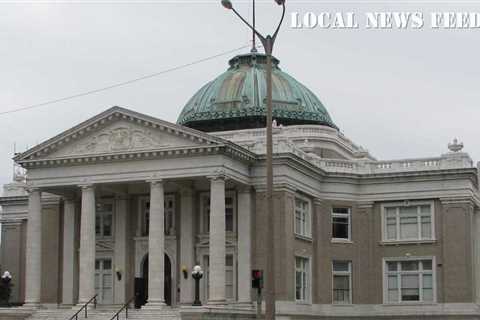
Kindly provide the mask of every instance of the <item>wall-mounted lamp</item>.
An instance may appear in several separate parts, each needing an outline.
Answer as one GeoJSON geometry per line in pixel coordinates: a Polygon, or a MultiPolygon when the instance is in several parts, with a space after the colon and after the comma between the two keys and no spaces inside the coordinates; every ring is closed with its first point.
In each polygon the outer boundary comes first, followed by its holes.
{"type": "Polygon", "coordinates": [[[188,272],[187,267],[183,265],[181,268],[181,269],[184,279],[188,279],[188,272]]]}
{"type": "Polygon", "coordinates": [[[116,269],[115,272],[116,272],[117,280],[120,281],[121,281],[122,277],[122,270],[120,269],[116,269]]]}

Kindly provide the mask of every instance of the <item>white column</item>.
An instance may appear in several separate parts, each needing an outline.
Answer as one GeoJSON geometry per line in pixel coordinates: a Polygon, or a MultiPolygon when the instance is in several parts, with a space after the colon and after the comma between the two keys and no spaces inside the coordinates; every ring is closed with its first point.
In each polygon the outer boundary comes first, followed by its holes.
{"type": "Polygon", "coordinates": [[[164,291],[164,218],[164,188],[162,180],[155,180],[150,183],[151,187],[150,193],[149,234],[149,267],[148,290],[148,300],[147,307],[151,307],[153,308],[165,306],[164,291]]]}
{"type": "Polygon", "coordinates": [[[126,288],[127,278],[127,248],[127,227],[128,223],[127,218],[128,198],[116,198],[115,215],[115,245],[114,249],[115,255],[115,270],[114,281],[115,285],[114,296],[115,294],[114,301],[117,304],[123,304],[127,302],[126,288]],[[116,271],[120,272],[121,277],[120,281],[117,277],[116,271]]]}
{"type": "Polygon", "coordinates": [[[182,188],[181,193],[180,233],[180,288],[180,304],[192,304],[194,297],[194,281],[191,276],[191,271],[194,265],[194,251],[193,222],[193,192],[192,188],[182,188]],[[186,269],[188,275],[187,279],[184,278],[183,273],[183,269],[186,269]]]}
{"type": "Polygon", "coordinates": [[[211,178],[210,203],[210,215],[209,246],[209,304],[224,304],[226,299],[225,298],[225,242],[226,238],[225,229],[225,179],[223,175],[219,175],[211,178]]]}
{"type": "Polygon", "coordinates": [[[41,288],[42,260],[41,255],[42,239],[41,192],[37,189],[29,189],[28,208],[28,214],[26,242],[25,287],[25,306],[32,307],[38,307],[41,301],[41,288]]]}
{"type": "Polygon", "coordinates": [[[241,303],[252,304],[251,289],[251,226],[252,204],[252,197],[251,188],[240,189],[238,193],[238,240],[238,302],[241,303]]]}
{"type": "Polygon", "coordinates": [[[75,287],[74,283],[75,275],[75,262],[76,258],[75,237],[75,203],[73,199],[65,199],[64,204],[63,236],[63,264],[62,303],[65,305],[73,305],[75,302],[75,287]]]}
{"type": "Polygon", "coordinates": [[[95,277],[95,244],[96,240],[95,227],[95,193],[93,185],[86,185],[82,187],[81,212],[80,246],[79,265],[80,269],[79,280],[79,304],[84,304],[95,295],[95,285],[94,281],[95,277]]]}

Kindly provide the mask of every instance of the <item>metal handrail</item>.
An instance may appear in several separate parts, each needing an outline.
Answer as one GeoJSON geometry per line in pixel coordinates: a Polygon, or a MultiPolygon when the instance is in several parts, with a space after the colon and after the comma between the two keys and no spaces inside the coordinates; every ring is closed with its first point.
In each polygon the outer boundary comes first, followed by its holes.
{"type": "Polygon", "coordinates": [[[128,318],[128,311],[130,303],[137,297],[135,296],[134,296],[128,300],[115,314],[110,320],[119,320],[119,315],[124,309],[125,311],[125,318],[128,318]]]}
{"type": "Polygon", "coordinates": [[[93,301],[94,309],[96,308],[97,302],[96,297],[97,299],[97,294],[96,294],[82,306],[69,320],[74,320],[72,319],[78,320],[78,315],[84,308],[85,314],[85,318],[88,318],[88,314],[87,309],[88,311],[87,305],[93,301]]]}

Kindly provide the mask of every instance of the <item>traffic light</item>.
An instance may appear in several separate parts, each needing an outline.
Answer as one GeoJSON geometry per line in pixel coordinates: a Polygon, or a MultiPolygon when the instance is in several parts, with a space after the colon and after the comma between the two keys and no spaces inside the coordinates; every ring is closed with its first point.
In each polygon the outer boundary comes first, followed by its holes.
{"type": "Polygon", "coordinates": [[[252,270],[252,288],[260,289],[263,288],[263,270],[254,270],[256,269],[252,270]]]}

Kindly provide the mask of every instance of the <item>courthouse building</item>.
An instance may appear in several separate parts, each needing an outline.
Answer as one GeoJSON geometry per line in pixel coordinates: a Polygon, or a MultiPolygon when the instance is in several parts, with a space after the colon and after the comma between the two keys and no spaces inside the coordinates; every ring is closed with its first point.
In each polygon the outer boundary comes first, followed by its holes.
{"type": "Polygon", "coordinates": [[[274,220],[268,222],[265,207],[266,172],[265,153],[266,56],[259,54],[246,54],[231,58],[227,71],[205,85],[189,99],[175,124],[125,108],[113,107],[14,157],[16,163],[26,174],[17,173],[13,183],[5,185],[1,199],[1,271],[9,270],[13,277],[12,302],[23,306],[18,312],[42,313],[46,309],[72,313],[70,306],[80,306],[97,294],[98,304],[114,310],[136,295],[137,312],[162,312],[173,309],[177,317],[196,312],[231,312],[248,318],[255,314],[256,291],[251,289],[251,269],[265,269],[267,227],[275,229],[275,270],[277,313],[287,318],[344,316],[353,319],[363,315],[367,319],[429,316],[433,318],[480,319],[480,198],[477,167],[458,141],[438,147],[439,157],[381,161],[345,136],[314,93],[278,67],[279,61],[274,59],[273,85],[274,147],[274,220]],[[200,296],[203,307],[193,308],[194,284],[190,271],[197,264],[206,272],[200,282],[200,296]]]}

